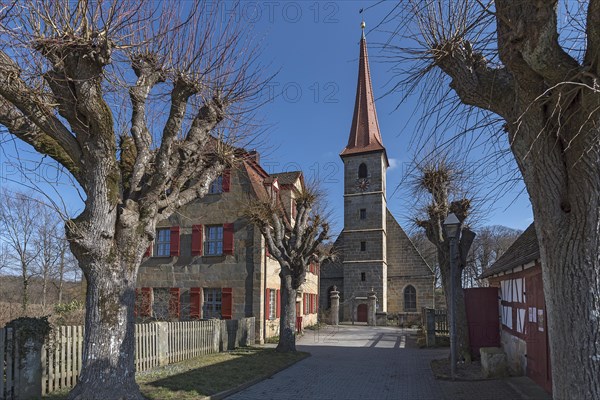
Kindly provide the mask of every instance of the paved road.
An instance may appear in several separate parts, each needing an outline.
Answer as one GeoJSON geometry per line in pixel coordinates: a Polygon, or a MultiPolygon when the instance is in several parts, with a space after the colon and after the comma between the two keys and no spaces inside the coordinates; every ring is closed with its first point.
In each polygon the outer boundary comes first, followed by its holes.
{"type": "Polygon", "coordinates": [[[333,400],[370,399],[395,399],[409,400],[413,399],[482,400],[508,400],[545,398],[524,396],[505,381],[454,382],[435,380],[429,366],[431,360],[447,356],[448,350],[416,348],[411,332],[389,327],[344,326],[328,327],[320,331],[309,332],[298,341],[299,350],[310,352],[312,356],[277,374],[227,399],[232,400],[303,399],[333,400]]]}

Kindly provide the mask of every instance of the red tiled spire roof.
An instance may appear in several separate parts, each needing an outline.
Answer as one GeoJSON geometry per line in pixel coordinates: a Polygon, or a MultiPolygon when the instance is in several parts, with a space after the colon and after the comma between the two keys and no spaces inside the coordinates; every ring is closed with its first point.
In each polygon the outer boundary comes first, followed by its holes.
{"type": "Polygon", "coordinates": [[[358,79],[354,113],[348,143],[344,150],[339,154],[342,156],[377,151],[381,151],[385,152],[379,128],[375,106],[369,66],[366,41],[363,28],[363,33],[360,43],[360,53],[358,79]]]}

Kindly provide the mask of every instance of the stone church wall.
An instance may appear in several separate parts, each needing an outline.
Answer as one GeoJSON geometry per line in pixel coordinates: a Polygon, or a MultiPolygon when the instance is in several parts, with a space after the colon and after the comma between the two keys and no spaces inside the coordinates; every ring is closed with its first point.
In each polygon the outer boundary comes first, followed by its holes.
{"type": "Polygon", "coordinates": [[[404,231],[388,210],[388,255],[388,314],[419,314],[421,307],[432,307],[433,303],[433,273],[404,231]],[[405,310],[404,299],[404,291],[408,285],[412,285],[416,290],[416,309],[412,311],[405,310]]]}

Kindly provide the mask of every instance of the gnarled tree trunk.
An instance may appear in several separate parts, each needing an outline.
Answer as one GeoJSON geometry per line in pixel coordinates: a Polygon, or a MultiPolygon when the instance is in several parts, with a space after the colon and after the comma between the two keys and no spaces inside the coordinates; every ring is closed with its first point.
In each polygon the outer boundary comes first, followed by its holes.
{"type": "Polygon", "coordinates": [[[426,56],[450,78],[450,86],[463,104],[487,110],[503,119],[502,127],[524,180],[532,205],[541,257],[544,289],[547,310],[554,399],[584,400],[600,398],[600,85],[600,0],[583,1],[576,9],[569,5],[562,7],[559,1],[497,0],[486,10],[481,2],[439,0],[427,7],[410,9],[423,22],[420,27],[428,47],[426,56]],[[566,9],[569,15],[558,15],[566,9]]]}
{"type": "Polygon", "coordinates": [[[118,260],[98,260],[88,265],[82,265],[85,274],[87,285],[85,329],[85,343],[102,345],[84,345],[82,372],[76,386],[69,395],[69,399],[143,399],[135,379],[135,360],[134,356],[135,346],[134,336],[135,330],[133,308],[135,297],[136,268],[122,265],[118,260]]]}
{"type": "Polygon", "coordinates": [[[297,288],[293,288],[293,280],[291,274],[282,270],[280,274],[281,280],[281,290],[282,312],[280,318],[280,328],[279,341],[275,351],[282,352],[296,352],[296,306],[297,288]]]}
{"type": "Polygon", "coordinates": [[[438,256],[442,284],[444,291],[447,311],[449,316],[452,309],[454,313],[456,328],[457,361],[463,361],[467,363],[471,362],[470,346],[468,324],[466,313],[466,308],[464,296],[464,291],[462,287],[462,269],[458,264],[455,269],[455,276],[451,278],[450,260],[449,247],[447,251],[438,251],[438,256]],[[454,285],[455,299],[451,299],[452,287],[454,285]],[[452,304],[452,301],[454,302],[454,308],[452,304]]]}

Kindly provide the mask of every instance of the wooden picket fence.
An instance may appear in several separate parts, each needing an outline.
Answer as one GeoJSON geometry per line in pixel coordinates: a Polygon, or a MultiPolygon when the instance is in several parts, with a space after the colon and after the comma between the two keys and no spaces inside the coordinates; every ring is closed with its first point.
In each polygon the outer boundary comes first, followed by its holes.
{"type": "Polygon", "coordinates": [[[221,329],[221,321],[215,320],[200,323],[193,321],[188,322],[168,323],[168,330],[169,348],[168,355],[170,364],[207,354],[219,352],[219,336],[215,335],[216,330],[221,329]]]}
{"type": "MultiPolygon", "coordinates": [[[[217,320],[203,321],[159,322],[136,324],[135,331],[135,364],[138,372],[145,371],[163,365],[174,363],[212,353],[217,353],[223,349],[231,349],[232,342],[234,346],[254,344],[254,317],[235,321],[225,321],[217,320]]],[[[43,395],[62,389],[72,388],[76,384],[82,364],[83,326],[61,326],[51,332],[41,351],[41,390],[43,395]]],[[[18,367],[18,348],[11,328],[0,328],[0,400],[19,397],[15,394],[19,371],[24,369],[18,367]]]]}
{"type": "Polygon", "coordinates": [[[82,362],[83,326],[61,326],[51,332],[49,337],[42,349],[41,355],[42,373],[42,394],[46,394],[64,388],[72,387],[76,384],[82,362]]]}

